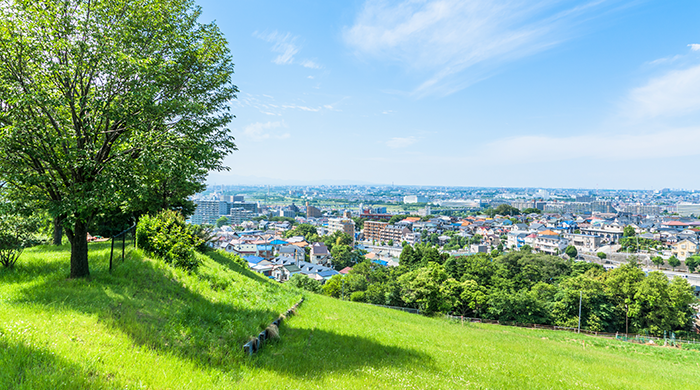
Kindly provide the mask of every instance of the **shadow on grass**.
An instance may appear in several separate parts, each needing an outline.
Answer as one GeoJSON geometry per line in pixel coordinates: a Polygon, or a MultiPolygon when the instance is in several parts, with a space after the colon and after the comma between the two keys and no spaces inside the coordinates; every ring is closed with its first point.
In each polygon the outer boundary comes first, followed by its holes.
{"type": "Polygon", "coordinates": [[[51,354],[48,350],[43,350],[35,347],[31,347],[16,341],[5,340],[0,337],[0,389],[88,389],[98,389],[124,388],[124,386],[114,382],[110,377],[100,376],[95,372],[87,370],[76,364],[51,354]]]}
{"type": "Polygon", "coordinates": [[[260,355],[254,358],[253,364],[262,368],[273,370],[289,377],[302,377],[306,379],[321,378],[341,372],[351,372],[368,366],[374,369],[381,369],[387,367],[399,368],[403,367],[413,369],[419,368],[428,369],[433,366],[432,358],[425,353],[408,348],[384,345],[368,338],[354,335],[343,335],[325,330],[300,328],[291,328],[282,326],[282,341],[276,342],[262,350],[260,355]]]}
{"type": "Polygon", "coordinates": [[[247,266],[245,267],[237,263],[232,259],[226,255],[220,253],[216,251],[208,251],[204,254],[217,263],[253,280],[260,283],[269,283],[262,275],[251,270],[247,266]]]}
{"type": "MultiPolygon", "coordinates": [[[[224,302],[214,302],[189,289],[186,284],[195,282],[194,278],[176,279],[162,266],[153,261],[138,260],[139,251],[132,255],[136,257],[121,264],[110,274],[105,271],[93,272],[89,279],[74,280],[63,277],[48,277],[24,286],[10,303],[41,305],[57,310],[67,310],[96,315],[100,321],[123,332],[130,337],[134,344],[177,355],[204,365],[230,369],[232,364],[238,364],[243,355],[241,347],[251,334],[255,334],[272,322],[280,313],[248,306],[240,307],[224,302]]],[[[50,273],[53,268],[48,266],[43,272],[50,273]]]]}

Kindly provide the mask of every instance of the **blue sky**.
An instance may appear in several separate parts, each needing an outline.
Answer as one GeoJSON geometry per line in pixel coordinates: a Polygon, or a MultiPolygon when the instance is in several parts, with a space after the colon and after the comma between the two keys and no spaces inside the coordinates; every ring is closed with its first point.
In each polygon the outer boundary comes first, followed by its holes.
{"type": "Polygon", "coordinates": [[[562,1],[475,0],[465,1],[216,1],[200,0],[203,22],[215,21],[228,40],[237,70],[233,81],[241,90],[231,109],[237,117],[229,126],[240,149],[225,160],[231,171],[211,174],[208,182],[220,184],[364,183],[408,185],[499,186],[660,189],[665,187],[699,189],[700,115],[700,1],[624,1],[620,0],[562,1]]]}

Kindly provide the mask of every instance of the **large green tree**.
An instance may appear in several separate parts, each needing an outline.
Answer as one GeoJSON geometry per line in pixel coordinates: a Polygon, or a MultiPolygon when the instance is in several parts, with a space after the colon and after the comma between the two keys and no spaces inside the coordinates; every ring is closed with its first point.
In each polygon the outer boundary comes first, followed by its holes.
{"type": "Polygon", "coordinates": [[[233,65],[226,42],[216,25],[198,23],[200,10],[192,0],[48,0],[39,2],[24,0],[0,0],[3,10],[0,16],[0,178],[8,182],[12,195],[36,202],[61,223],[71,244],[71,277],[89,276],[87,226],[101,209],[125,204],[151,201],[157,195],[168,196],[168,179],[174,174],[186,192],[196,188],[181,183],[201,183],[208,170],[224,169],[222,159],[236,147],[226,127],[232,118],[227,106],[237,91],[231,80],[233,65]]]}

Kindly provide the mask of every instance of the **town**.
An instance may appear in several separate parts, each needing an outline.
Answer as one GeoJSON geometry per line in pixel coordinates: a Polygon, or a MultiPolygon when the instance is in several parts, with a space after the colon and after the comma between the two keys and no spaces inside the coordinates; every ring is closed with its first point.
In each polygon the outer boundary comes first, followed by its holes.
{"type": "Polygon", "coordinates": [[[669,277],[682,276],[700,292],[700,279],[691,274],[700,264],[698,237],[700,228],[700,196],[698,192],[666,189],[661,191],[504,189],[476,188],[369,186],[267,187],[210,186],[207,191],[193,197],[197,207],[190,221],[197,224],[208,224],[215,227],[216,239],[210,245],[239,255],[248,261],[251,269],[284,283],[297,272],[322,282],[352,269],[347,261],[335,261],[328,245],[312,239],[342,233],[349,237],[351,250],[360,251],[362,257],[382,266],[398,266],[404,245],[428,244],[451,256],[464,256],[482,253],[499,253],[524,250],[603,264],[605,268],[613,268],[634,258],[641,263],[647,273],[651,269],[663,270],[669,277]],[[313,227],[313,237],[295,232],[300,225],[313,227]]]}

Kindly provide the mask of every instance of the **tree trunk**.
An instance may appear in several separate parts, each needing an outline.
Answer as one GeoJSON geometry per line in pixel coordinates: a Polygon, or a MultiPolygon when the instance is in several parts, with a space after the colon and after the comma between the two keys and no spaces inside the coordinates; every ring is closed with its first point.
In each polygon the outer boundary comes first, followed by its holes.
{"type": "Polygon", "coordinates": [[[87,223],[79,221],[77,221],[74,226],[73,230],[67,230],[67,234],[71,245],[71,261],[70,278],[80,278],[89,276],[88,252],[87,233],[87,223]]]}
{"type": "Polygon", "coordinates": [[[53,245],[58,246],[62,245],[62,238],[63,234],[62,219],[58,217],[57,217],[53,219],[53,245]]]}

